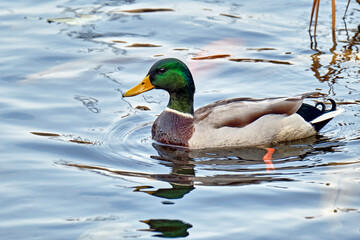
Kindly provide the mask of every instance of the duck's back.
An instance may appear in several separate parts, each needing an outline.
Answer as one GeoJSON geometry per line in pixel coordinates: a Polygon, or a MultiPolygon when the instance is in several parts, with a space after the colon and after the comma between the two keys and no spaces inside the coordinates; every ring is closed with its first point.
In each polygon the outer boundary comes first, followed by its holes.
{"type": "Polygon", "coordinates": [[[264,145],[275,142],[292,140],[310,136],[316,134],[316,132],[310,123],[306,122],[301,116],[296,113],[302,105],[303,99],[312,94],[311,92],[293,97],[267,98],[263,99],[239,98],[223,100],[210,104],[199,109],[195,113],[194,126],[195,130],[193,135],[189,142],[189,146],[193,148],[202,148],[208,146],[214,147],[231,146],[247,146],[264,145]]]}
{"type": "Polygon", "coordinates": [[[258,99],[250,98],[238,98],[223,100],[221,100],[205,106],[195,111],[195,122],[198,123],[203,122],[216,128],[226,127],[243,127],[253,122],[264,115],[271,114],[284,114],[289,116],[293,114],[301,107],[303,99],[310,94],[306,94],[287,98],[286,97],[258,99]]]}

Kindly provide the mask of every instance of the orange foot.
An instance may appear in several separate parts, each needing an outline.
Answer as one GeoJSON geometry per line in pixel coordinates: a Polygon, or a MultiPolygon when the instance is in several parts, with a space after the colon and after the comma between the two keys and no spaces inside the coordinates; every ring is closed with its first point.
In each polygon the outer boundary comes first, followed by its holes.
{"type": "Polygon", "coordinates": [[[266,148],[267,152],[264,156],[263,159],[264,163],[265,161],[267,171],[274,170],[275,170],[275,169],[272,162],[272,155],[275,151],[275,149],[273,148],[266,148]]]}

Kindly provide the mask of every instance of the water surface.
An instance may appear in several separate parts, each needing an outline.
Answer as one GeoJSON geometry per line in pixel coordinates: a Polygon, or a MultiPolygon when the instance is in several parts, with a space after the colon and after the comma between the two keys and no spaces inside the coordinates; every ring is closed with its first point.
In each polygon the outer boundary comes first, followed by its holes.
{"type": "Polygon", "coordinates": [[[191,239],[290,239],[360,239],[359,174],[360,170],[359,45],[359,5],[352,1],[345,22],[341,20],[347,1],[337,1],[336,31],[331,32],[330,1],[321,2],[316,39],[308,33],[312,1],[173,1],[68,1],[53,1],[21,1],[1,3],[0,18],[0,68],[1,94],[0,100],[1,142],[0,239],[149,239],[177,237],[191,239]],[[273,161],[275,170],[269,170],[262,159],[266,150],[253,148],[234,148],[191,151],[158,145],[151,140],[151,126],[156,117],[166,107],[168,95],[163,91],[155,90],[133,98],[122,99],[122,93],[142,80],[153,63],[164,57],[176,57],[187,63],[192,71],[197,87],[195,109],[218,99],[237,97],[274,97],[317,91],[321,93],[317,99],[309,99],[308,104],[331,97],[346,111],[329,123],[317,137],[277,145],[273,161]]]}

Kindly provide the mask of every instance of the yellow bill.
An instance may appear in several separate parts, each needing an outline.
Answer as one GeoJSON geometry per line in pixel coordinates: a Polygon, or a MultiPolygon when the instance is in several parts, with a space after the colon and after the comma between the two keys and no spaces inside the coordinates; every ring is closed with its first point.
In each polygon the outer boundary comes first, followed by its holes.
{"type": "Polygon", "coordinates": [[[150,82],[150,80],[149,75],[145,77],[143,81],[123,94],[123,97],[128,97],[135,96],[142,93],[150,90],[156,87],[150,82]]]}

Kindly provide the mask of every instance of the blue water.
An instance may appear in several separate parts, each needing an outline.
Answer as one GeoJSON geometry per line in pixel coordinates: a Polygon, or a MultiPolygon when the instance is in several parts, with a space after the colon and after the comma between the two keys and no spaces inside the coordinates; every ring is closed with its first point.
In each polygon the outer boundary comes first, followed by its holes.
{"type": "Polygon", "coordinates": [[[215,239],[359,239],[360,235],[360,177],[360,161],[359,54],[360,40],[359,33],[360,5],[352,0],[346,19],[342,20],[347,1],[337,1],[337,21],[333,39],[331,28],[331,1],[321,1],[316,39],[310,38],[308,30],[312,1],[271,1],[150,1],[20,1],[0,2],[0,119],[1,123],[0,192],[0,239],[151,239],[162,238],[215,239]],[[238,148],[196,151],[190,151],[159,146],[151,140],[151,125],[167,104],[167,94],[157,89],[134,98],[122,99],[121,94],[141,81],[153,63],[164,57],[176,57],[187,63],[193,74],[196,86],[195,109],[219,99],[238,97],[275,97],[317,91],[335,100],[345,111],[326,126],[318,137],[277,145],[273,162],[275,170],[268,172],[262,158],[266,150],[252,148],[244,149],[238,148]],[[140,12],[121,12],[144,8],[166,8],[168,11],[140,12]],[[220,54],[230,56],[209,60],[192,60],[201,57],[220,54]],[[147,106],[150,110],[139,110],[136,106],[147,106]],[[241,58],[251,59],[244,61],[229,61],[241,58]]]}

